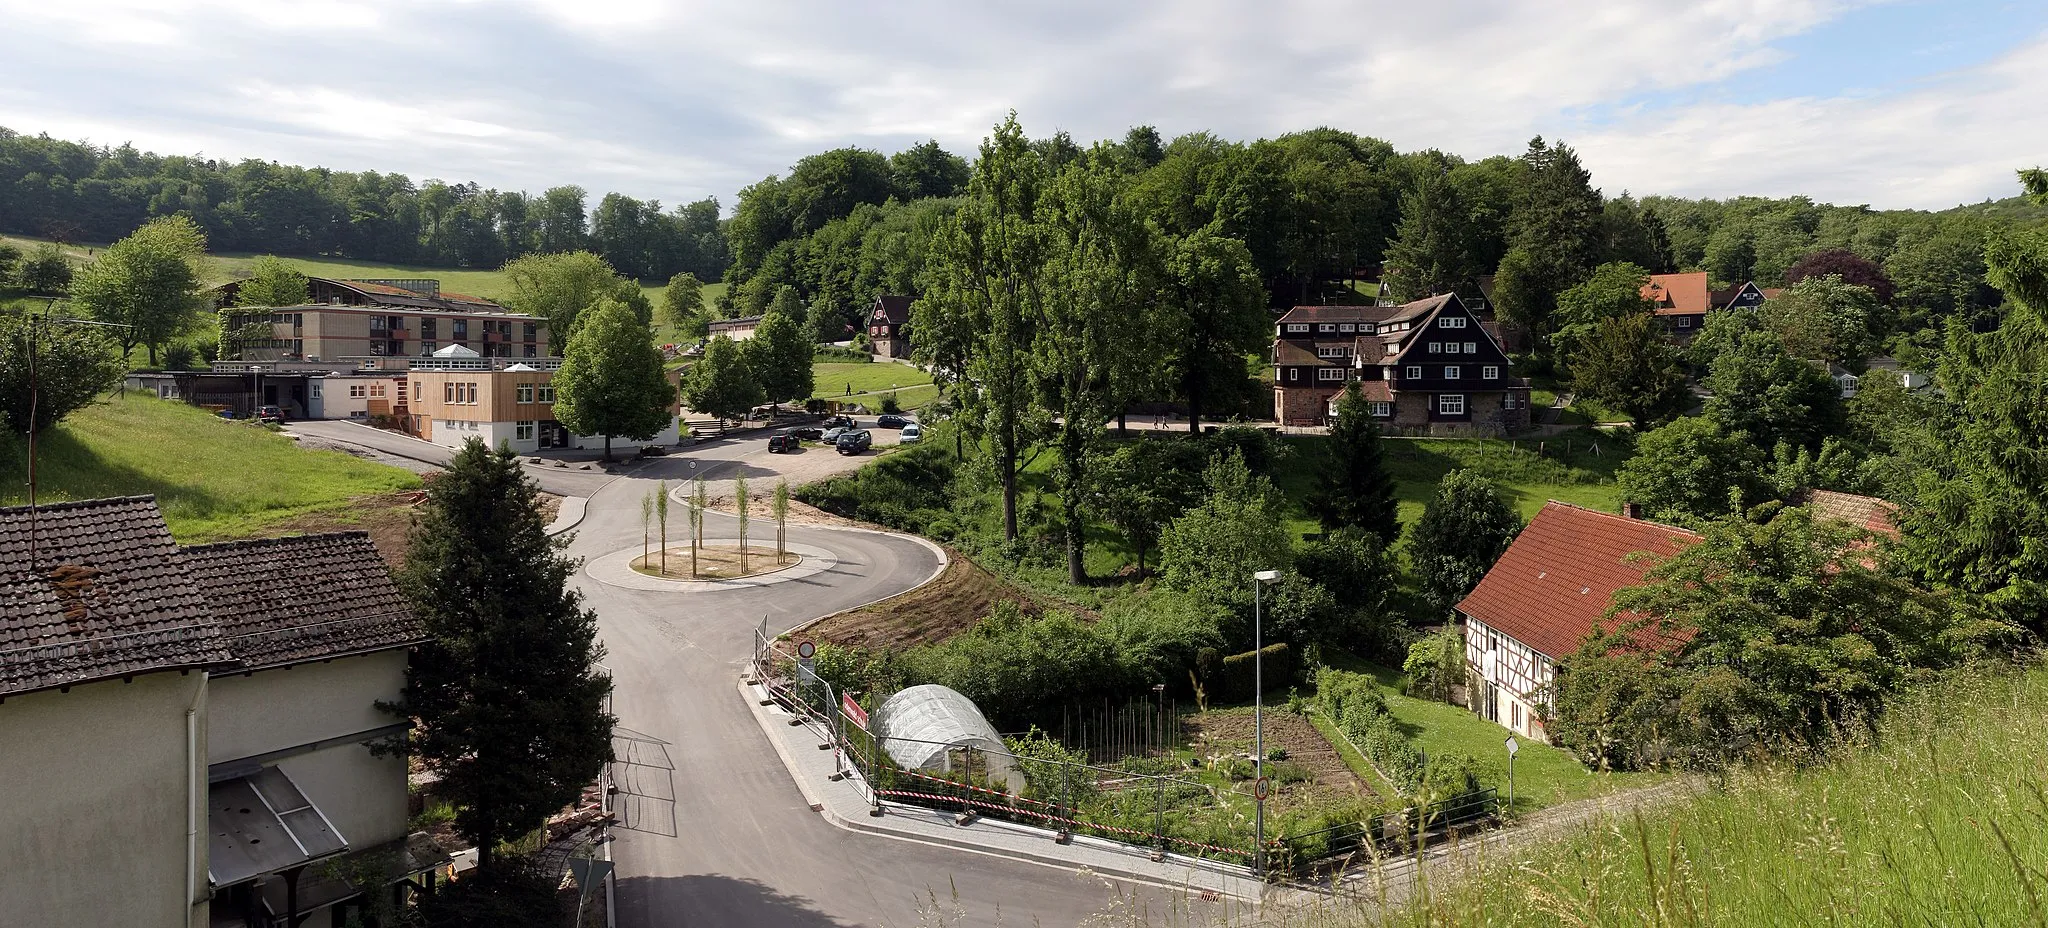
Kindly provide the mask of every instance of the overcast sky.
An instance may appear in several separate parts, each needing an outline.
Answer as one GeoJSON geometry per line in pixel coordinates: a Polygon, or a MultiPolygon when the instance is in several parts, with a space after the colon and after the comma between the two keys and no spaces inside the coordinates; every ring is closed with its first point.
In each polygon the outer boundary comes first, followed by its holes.
{"type": "Polygon", "coordinates": [[[851,144],[890,152],[930,137],[964,154],[1012,107],[1033,136],[1063,128],[1085,142],[1151,123],[1167,137],[1199,129],[1246,140],[1324,124],[1386,139],[1402,150],[1436,147],[1472,158],[1517,151],[1536,133],[1575,145],[1607,193],[1808,195],[1835,203],[1934,208],[2015,194],[2014,168],[2048,162],[2048,3],[2037,0],[1250,0],[962,2],[667,2],[639,0],[0,0],[0,124],[18,131],[177,153],[390,171],[534,192],[563,182],[675,203],[716,194],[729,210],[738,189],[812,152],[851,144]]]}

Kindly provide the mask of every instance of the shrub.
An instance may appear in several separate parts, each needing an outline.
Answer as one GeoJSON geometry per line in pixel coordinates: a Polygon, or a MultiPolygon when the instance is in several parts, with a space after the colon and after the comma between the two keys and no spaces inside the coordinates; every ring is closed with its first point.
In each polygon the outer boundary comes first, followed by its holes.
{"type": "Polygon", "coordinates": [[[1402,671],[1408,676],[1410,694],[1429,699],[1449,700],[1451,687],[1464,683],[1465,668],[1463,635],[1457,625],[1446,625],[1437,633],[1414,642],[1409,649],[1402,671]]]}
{"type": "Polygon", "coordinates": [[[897,395],[894,391],[881,395],[879,403],[879,411],[884,414],[899,414],[902,410],[897,395]]]}

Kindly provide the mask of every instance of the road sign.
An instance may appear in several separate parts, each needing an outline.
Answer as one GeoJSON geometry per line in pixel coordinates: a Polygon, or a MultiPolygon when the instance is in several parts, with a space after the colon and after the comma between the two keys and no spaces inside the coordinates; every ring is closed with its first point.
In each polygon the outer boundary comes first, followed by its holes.
{"type": "Polygon", "coordinates": [[[820,680],[815,670],[815,661],[810,658],[799,658],[798,665],[799,683],[820,680]]]}
{"type": "Polygon", "coordinates": [[[1519,742],[1511,735],[1505,741],[1506,748],[1511,757],[1517,753],[1519,748],[1519,742]]]}
{"type": "Polygon", "coordinates": [[[813,658],[816,652],[816,647],[814,643],[808,640],[799,643],[797,647],[797,653],[800,658],[807,661],[813,658]]]}
{"type": "Polygon", "coordinates": [[[568,860],[569,867],[578,884],[579,892],[585,892],[601,883],[604,878],[613,871],[613,861],[577,857],[573,857],[568,860]]]}
{"type": "Polygon", "coordinates": [[[1265,777],[1260,777],[1255,780],[1254,791],[1255,798],[1260,801],[1265,800],[1269,794],[1269,780],[1265,777]]]}
{"type": "Polygon", "coordinates": [[[842,694],[842,709],[845,714],[857,727],[866,732],[869,726],[869,718],[867,713],[850,694],[842,694]]]}

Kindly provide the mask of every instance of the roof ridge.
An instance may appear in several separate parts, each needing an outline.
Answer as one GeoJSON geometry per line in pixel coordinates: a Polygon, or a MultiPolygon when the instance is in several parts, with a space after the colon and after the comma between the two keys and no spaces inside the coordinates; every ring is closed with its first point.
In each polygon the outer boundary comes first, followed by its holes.
{"type": "Polygon", "coordinates": [[[32,507],[25,505],[0,507],[0,515],[9,515],[29,512],[32,508],[39,512],[62,511],[91,508],[121,504],[148,503],[153,504],[156,497],[152,494],[112,497],[102,497],[78,500],[69,500],[50,503],[40,503],[32,507]]]}
{"type": "Polygon", "coordinates": [[[1607,512],[1555,499],[1547,499],[1545,508],[1555,505],[1584,512],[1628,524],[1645,525],[1677,531],[1692,537],[1698,538],[1702,537],[1699,533],[1682,527],[1640,518],[1633,518],[1620,514],[1607,512]]]}
{"type": "Polygon", "coordinates": [[[179,552],[216,551],[243,548],[251,548],[292,542],[352,538],[369,539],[368,531],[358,529],[276,536],[264,538],[243,539],[179,546],[179,552]]]}

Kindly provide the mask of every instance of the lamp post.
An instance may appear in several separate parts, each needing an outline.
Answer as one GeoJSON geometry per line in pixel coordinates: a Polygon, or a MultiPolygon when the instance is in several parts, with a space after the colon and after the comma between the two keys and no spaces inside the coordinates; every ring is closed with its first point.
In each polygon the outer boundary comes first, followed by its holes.
{"type": "Polygon", "coordinates": [[[1266,788],[1263,766],[1266,753],[1263,747],[1262,709],[1263,684],[1262,669],[1262,585],[1277,580],[1279,575],[1277,570],[1259,570],[1254,575],[1255,607],[1254,640],[1255,690],[1254,714],[1255,728],[1255,834],[1254,869],[1263,878],[1265,873],[1264,818],[1263,808],[1266,788]]]}

